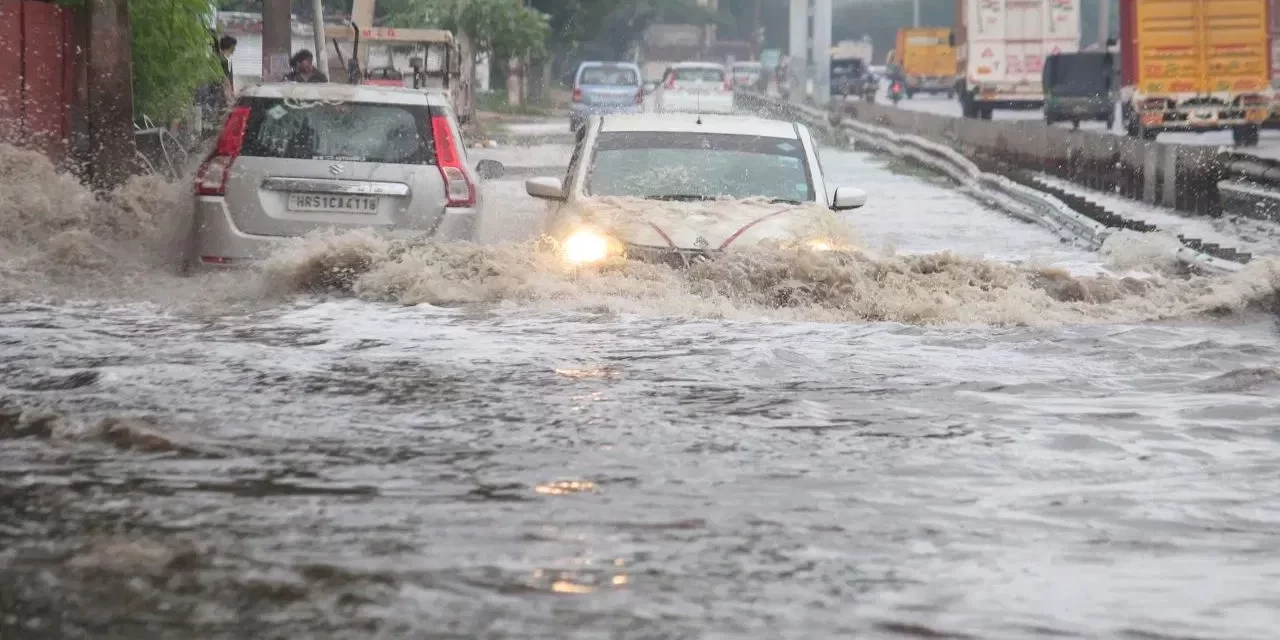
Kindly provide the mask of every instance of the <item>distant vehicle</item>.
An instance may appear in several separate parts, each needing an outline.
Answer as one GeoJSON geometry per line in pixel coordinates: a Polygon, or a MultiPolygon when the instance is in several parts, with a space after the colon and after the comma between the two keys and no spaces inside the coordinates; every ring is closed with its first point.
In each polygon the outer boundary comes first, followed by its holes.
{"type": "Polygon", "coordinates": [[[682,62],[671,66],[665,71],[661,82],[654,94],[654,103],[656,111],[715,113],[732,113],[734,109],[733,91],[725,67],[719,64],[700,62],[682,62]]]}
{"type": "Polygon", "coordinates": [[[574,77],[572,100],[570,111],[570,126],[573,131],[583,124],[587,116],[594,114],[625,113],[643,113],[645,92],[640,69],[636,64],[624,62],[592,62],[581,63],[574,77]]]}
{"type": "Polygon", "coordinates": [[[1083,52],[1051,55],[1047,58],[1043,73],[1044,113],[1046,124],[1052,125],[1058,122],[1070,122],[1077,130],[1081,121],[1105,121],[1108,131],[1114,127],[1118,88],[1113,54],[1106,51],[1083,52]]]}
{"type": "Polygon", "coordinates": [[[834,53],[830,62],[829,79],[830,91],[832,96],[846,97],[851,96],[858,97],[868,101],[873,101],[878,87],[878,80],[870,71],[867,61],[859,58],[837,58],[834,53]]]}
{"type": "Polygon", "coordinates": [[[1037,110],[1043,107],[1042,76],[1045,57],[1058,53],[1071,53],[1079,50],[1081,35],[1079,3],[1075,0],[957,0],[958,12],[953,40],[960,74],[956,89],[964,117],[991,120],[994,110],[1037,110]]]}
{"type": "Polygon", "coordinates": [[[758,84],[763,72],[763,67],[761,62],[757,61],[743,61],[733,63],[730,68],[731,74],[731,85],[734,87],[744,87],[748,88],[756,86],[758,84]]]}
{"type": "MultiPolygon", "coordinates": [[[[439,90],[449,95],[455,117],[463,123],[469,123],[475,114],[474,85],[474,67],[469,50],[462,45],[466,38],[456,38],[451,31],[432,29],[405,29],[384,27],[360,28],[355,24],[345,25],[330,24],[325,26],[325,38],[333,44],[333,55],[329,59],[328,77],[330,81],[381,86],[403,86],[426,90],[439,90]],[[359,59],[362,42],[366,45],[371,42],[419,49],[423,56],[410,58],[408,72],[394,67],[366,68],[367,62],[359,59]],[[352,41],[351,58],[344,60],[339,42],[352,41]]],[[[370,5],[372,0],[356,0],[356,5],[370,5]]]]}
{"type": "Polygon", "coordinates": [[[1157,0],[1134,0],[1121,4],[1120,23],[1122,70],[1121,104],[1123,121],[1129,136],[1153,141],[1163,131],[1201,132],[1231,129],[1236,146],[1258,145],[1260,125],[1268,118],[1273,92],[1271,85],[1271,44],[1266,26],[1270,24],[1268,0],[1201,0],[1170,3],[1157,0]]]}
{"type": "Polygon", "coordinates": [[[898,31],[894,58],[905,77],[905,95],[909,99],[918,94],[946,94],[947,98],[954,97],[956,74],[956,55],[951,43],[953,31],[949,28],[930,27],[926,28],[903,28],[898,31]]]}
{"type": "Polygon", "coordinates": [[[351,229],[364,228],[393,237],[421,239],[472,240],[482,208],[479,180],[501,177],[505,168],[493,160],[481,160],[474,169],[467,165],[467,153],[448,93],[364,85],[275,83],[246,88],[233,108],[211,154],[199,168],[195,179],[194,226],[186,269],[240,267],[266,257],[284,241],[321,228],[351,229]]]}
{"type": "Polygon", "coordinates": [[[806,243],[814,250],[838,248],[839,241],[823,237],[796,238],[795,230],[810,216],[825,209],[841,211],[864,206],[867,193],[852,187],[827,187],[811,132],[802,124],[751,116],[682,114],[665,116],[643,115],[593,116],[579,133],[565,181],[550,176],[525,181],[528,195],[553,202],[547,232],[561,242],[567,264],[588,266],[616,256],[683,267],[698,259],[713,259],[726,250],[769,242],[806,243]],[[599,207],[583,206],[586,200],[602,197],[671,202],[672,207],[639,206],[640,217],[611,224],[584,219],[583,211],[600,211],[599,207]],[[756,201],[719,209],[716,216],[670,214],[676,208],[697,209],[697,203],[721,199],[756,201]]]}

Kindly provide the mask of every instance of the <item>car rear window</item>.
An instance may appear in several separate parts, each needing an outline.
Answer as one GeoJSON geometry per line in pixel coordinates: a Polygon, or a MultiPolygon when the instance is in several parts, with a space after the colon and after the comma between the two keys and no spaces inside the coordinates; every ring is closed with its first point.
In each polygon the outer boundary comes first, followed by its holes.
{"type": "Polygon", "coordinates": [[[241,156],[292,159],[335,160],[400,164],[435,164],[435,154],[428,126],[429,117],[427,106],[371,103],[308,101],[268,98],[250,98],[241,101],[241,105],[251,109],[241,156]]]}
{"type": "Polygon", "coordinates": [[[598,66],[584,68],[580,74],[579,85],[601,85],[624,86],[635,86],[640,85],[638,75],[635,70],[628,68],[608,67],[598,66]]]}
{"type": "Polygon", "coordinates": [[[736,134],[708,134],[692,132],[604,132],[599,135],[593,152],[585,187],[586,194],[597,196],[623,196],[664,199],[737,198],[761,197],[798,202],[815,201],[814,190],[805,151],[800,140],[736,134]]]}
{"type": "Polygon", "coordinates": [[[696,81],[709,82],[723,82],[725,78],[723,70],[716,68],[679,68],[675,70],[675,79],[679,82],[692,82],[696,81]]]}

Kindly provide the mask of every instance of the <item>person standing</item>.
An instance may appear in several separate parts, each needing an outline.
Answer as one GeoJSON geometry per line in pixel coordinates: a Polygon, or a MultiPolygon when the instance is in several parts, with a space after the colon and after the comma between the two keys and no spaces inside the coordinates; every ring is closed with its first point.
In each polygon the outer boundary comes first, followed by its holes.
{"type": "Polygon", "coordinates": [[[328,83],[328,78],[315,67],[313,54],[308,49],[301,49],[290,59],[290,65],[293,70],[284,77],[284,81],[310,83],[328,83]]]}
{"type": "Polygon", "coordinates": [[[222,36],[218,42],[219,58],[223,74],[222,88],[224,100],[223,110],[235,102],[234,74],[232,58],[238,43],[237,39],[231,36],[222,36]]]}

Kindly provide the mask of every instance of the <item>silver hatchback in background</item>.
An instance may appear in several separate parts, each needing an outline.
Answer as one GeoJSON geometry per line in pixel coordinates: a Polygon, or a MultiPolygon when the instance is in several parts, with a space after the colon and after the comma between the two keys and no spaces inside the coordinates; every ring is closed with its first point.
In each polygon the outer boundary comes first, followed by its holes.
{"type": "Polygon", "coordinates": [[[504,171],[500,163],[483,159],[472,169],[458,124],[445,95],[421,90],[363,85],[279,83],[246,89],[232,110],[212,152],[199,169],[195,183],[195,218],[187,268],[240,266],[267,257],[282,239],[300,236],[314,230],[367,228],[396,237],[447,240],[472,240],[481,210],[480,178],[500,178],[504,171]]]}

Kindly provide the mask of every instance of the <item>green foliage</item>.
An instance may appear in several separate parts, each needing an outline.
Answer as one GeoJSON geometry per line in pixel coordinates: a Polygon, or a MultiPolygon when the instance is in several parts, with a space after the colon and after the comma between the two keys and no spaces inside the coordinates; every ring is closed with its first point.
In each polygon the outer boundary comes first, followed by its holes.
{"type": "Polygon", "coordinates": [[[543,55],[550,30],[547,15],[525,8],[520,0],[435,0],[425,7],[424,13],[441,28],[468,35],[477,51],[491,53],[495,60],[503,60],[528,53],[535,59],[543,55]]]}
{"type": "Polygon", "coordinates": [[[197,88],[219,79],[221,72],[214,51],[214,40],[208,29],[209,7],[207,0],[130,0],[129,6],[132,37],[132,64],[135,113],[140,117],[145,114],[158,124],[184,115],[191,106],[197,88]]]}

